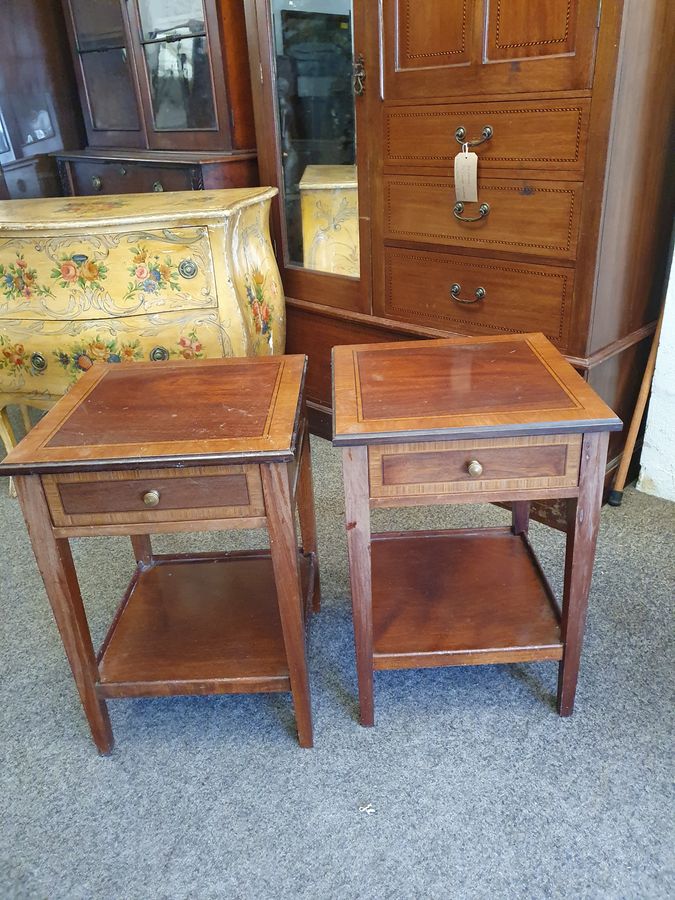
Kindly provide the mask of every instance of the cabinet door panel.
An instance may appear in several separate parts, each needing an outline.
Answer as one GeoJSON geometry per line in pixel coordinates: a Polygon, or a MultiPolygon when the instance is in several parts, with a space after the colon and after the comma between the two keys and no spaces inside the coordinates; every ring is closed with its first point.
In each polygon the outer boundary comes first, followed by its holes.
{"type": "Polygon", "coordinates": [[[592,82],[599,0],[508,0],[418,0],[383,0],[382,57],[384,61],[384,99],[389,100],[454,96],[470,94],[496,94],[548,90],[580,90],[590,88],[592,82]]]}

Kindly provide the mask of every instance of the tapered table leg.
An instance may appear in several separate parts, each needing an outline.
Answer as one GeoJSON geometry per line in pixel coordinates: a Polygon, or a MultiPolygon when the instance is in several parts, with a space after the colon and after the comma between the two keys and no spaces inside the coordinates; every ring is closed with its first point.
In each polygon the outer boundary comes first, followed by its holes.
{"type": "Polygon", "coordinates": [[[151,540],[150,536],[145,534],[139,535],[132,535],[131,540],[134,556],[137,562],[143,566],[151,566],[153,559],[151,540]]]}
{"type": "Polygon", "coordinates": [[[530,510],[530,501],[514,501],[511,503],[512,515],[512,530],[514,534],[527,534],[529,526],[530,510]]]}
{"type": "Polygon", "coordinates": [[[300,576],[294,514],[289,482],[288,467],[284,464],[262,464],[261,471],[265,506],[282,629],[289,671],[299,742],[302,747],[313,747],[313,738],[310,692],[306,648],[303,595],[300,576]]]}
{"type": "Polygon", "coordinates": [[[368,453],[366,446],[347,447],[343,451],[343,467],[347,541],[349,562],[360,708],[360,723],[365,726],[372,726],[374,722],[372,595],[370,514],[369,499],[368,453]]]}
{"type": "Polygon", "coordinates": [[[95,744],[101,753],[110,753],[114,742],[106,704],[96,694],[98,671],[93,647],[68,540],[55,538],[50,525],[50,515],[39,476],[16,477],[16,487],[36,559],[89,724],[95,744]]]}
{"type": "Polygon", "coordinates": [[[573,710],[586,618],[588,598],[592,576],[602,499],[609,433],[586,433],[583,439],[580,470],[579,493],[577,501],[569,501],[569,508],[561,630],[564,648],[563,657],[559,665],[557,706],[560,716],[570,716],[573,710]]]}
{"type": "Polygon", "coordinates": [[[313,600],[312,607],[314,612],[319,612],[321,604],[316,522],[313,491],[312,471],[309,434],[306,428],[300,454],[297,493],[297,504],[303,550],[315,555],[315,576],[313,590],[313,600]]]}

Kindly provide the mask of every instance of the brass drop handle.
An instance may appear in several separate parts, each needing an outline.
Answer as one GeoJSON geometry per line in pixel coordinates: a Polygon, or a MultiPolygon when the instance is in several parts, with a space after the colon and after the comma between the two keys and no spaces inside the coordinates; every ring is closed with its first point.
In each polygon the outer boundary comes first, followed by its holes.
{"type": "Polygon", "coordinates": [[[101,191],[103,185],[102,180],[99,176],[95,175],[91,177],[91,185],[95,191],[101,191]]]}
{"type": "Polygon", "coordinates": [[[480,139],[470,141],[466,140],[466,129],[462,126],[458,127],[455,132],[455,140],[461,145],[465,145],[469,147],[473,147],[478,146],[490,140],[493,135],[493,129],[490,125],[483,127],[480,139]]]}
{"type": "Polygon", "coordinates": [[[158,505],[160,501],[160,492],[154,489],[146,492],[143,496],[143,502],[146,506],[150,507],[154,507],[158,505]]]}
{"type": "Polygon", "coordinates": [[[480,477],[483,473],[483,467],[481,463],[477,460],[471,460],[467,466],[467,470],[468,474],[472,477],[480,477]]]}
{"type": "Polygon", "coordinates": [[[362,96],[365,92],[365,84],[366,76],[365,63],[363,55],[359,54],[352,67],[352,80],[353,92],[355,96],[362,96]]]}
{"type": "Polygon", "coordinates": [[[163,186],[161,182],[161,181],[158,180],[153,183],[152,188],[153,192],[163,192],[164,190],[163,186]]]}
{"type": "Polygon", "coordinates": [[[452,283],[450,290],[451,295],[457,302],[465,304],[472,304],[483,300],[486,296],[486,289],[479,287],[474,291],[474,299],[468,299],[460,297],[461,285],[457,283],[452,283]]]}
{"type": "Polygon", "coordinates": [[[461,202],[457,202],[453,208],[453,214],[458,221],[467,222],[477,222],[484,218],[489,214],[490,210],[489,204],[485,203],[480,204],[477,217],[468,217],[462,216],[464,209],[464,204],[461,202]]]}

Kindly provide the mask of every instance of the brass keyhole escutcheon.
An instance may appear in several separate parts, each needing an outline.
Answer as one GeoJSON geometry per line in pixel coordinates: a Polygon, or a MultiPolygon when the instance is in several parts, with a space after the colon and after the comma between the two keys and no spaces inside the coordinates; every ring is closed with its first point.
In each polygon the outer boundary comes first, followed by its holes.
{"type": "Polygon", "coordinates": [[[477,460],[472,460],[468,463],[467,468],[468,474],[472,477],[478,477],[482,475],[483,471],[483,467],[481,463],[477,460]]]}
{"type": "Polygon", "coordinates": [[[147,492],[143,495],[143,502],[146,506],[150,507],[154,507],[158,505],[160,501],[160,495],[159,491],[154,489],[147,492]]]}

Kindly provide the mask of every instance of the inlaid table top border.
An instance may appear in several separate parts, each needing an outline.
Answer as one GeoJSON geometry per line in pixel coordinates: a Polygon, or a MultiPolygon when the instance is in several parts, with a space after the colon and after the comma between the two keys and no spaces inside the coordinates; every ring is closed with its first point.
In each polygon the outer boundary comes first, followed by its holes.
{"type": "Polygon", "coordinates": [[[544,336],[544,334],[513,334],[490,337],[465,336],[434,340],[351,345],[334,347],[332,353],[333,387],[333,443],[337,446],[417,440],[421,439],[489,437],[621,430],[622,422],[544,336]],[[403,350],[433,347],[507,343],[524,342],[571,403],[568,408],[537,406],[512,411],[497,408],[484,413],[466,412],[386,418],[382,417],[367,417],[364,413],[358,354],[396,353],[403,350]]]}
{"type": "Polygon", "coordinates": [[[264,425],[259,435],[213,439],[159,441],[152,443],[112,443],[72,446],[49,446],[50,442],[108,374],[117,369],[117,365],[104,363],[94,365],[73,387],[34,427],[0,464],[0,475],[20,475],[46,473],[207,465],[232,462],[281,462],[290,460],[295,456],[307,360],[302,354],[275,357],[253,358],[236,358],[120,364],[142,379],[141,367],[151,367],[153,374],[163,369],[176,371],[183,367],[191,370],[244,365],[250,365],[253,370],[262,361],[277,361],[279,365],[264,425]]]}

